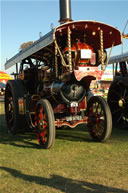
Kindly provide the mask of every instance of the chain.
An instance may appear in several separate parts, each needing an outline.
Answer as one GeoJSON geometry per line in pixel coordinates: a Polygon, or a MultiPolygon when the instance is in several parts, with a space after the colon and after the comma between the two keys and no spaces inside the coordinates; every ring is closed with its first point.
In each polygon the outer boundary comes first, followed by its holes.
{"type": "Polygon", "coordinates": [[[69,60],[69,64],[70,72],[72,72],[72,61],[71,48],[71,31],[69,26],[68,28],[68,48],[69,60]]]}
{"type": "Polygon", "coordinates": [[[104,53],[103,40],[103,30],[100,30],[100,44],[101,58],[101,69],[104,70],[104,53]]]}
{"type": "Polygon", "coordinates": [[[57,54],[58,52],[56,44],[55,45],[55,68],[56,78],[58,78],[58,65],[57,54]]]}

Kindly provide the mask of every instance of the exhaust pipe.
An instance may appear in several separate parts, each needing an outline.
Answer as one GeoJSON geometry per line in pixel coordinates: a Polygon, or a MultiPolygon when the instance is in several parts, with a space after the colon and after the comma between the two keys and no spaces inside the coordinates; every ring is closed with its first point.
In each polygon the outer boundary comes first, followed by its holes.
{"type": "Polygon", "coordinates": [[[72,21],[71,16],[71,0],[60,0],[60,20],[59,21],[61,24],[64,23],[71,21],[72,21]]]}

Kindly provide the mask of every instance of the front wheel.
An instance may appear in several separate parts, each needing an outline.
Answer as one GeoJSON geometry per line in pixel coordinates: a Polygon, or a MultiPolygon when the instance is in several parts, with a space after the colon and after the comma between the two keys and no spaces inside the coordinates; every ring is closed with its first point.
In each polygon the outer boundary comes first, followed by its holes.
{"type": "Polygon", "coordinates": [[[107,140],[110,137],[112,129],[112,118],[110,110],[108,105],[106,101],[101,97],[97,96],[93,96],[88,102],[88,111],[87,109],[88,115],[88,123],[87,125],[89,133],[93,140],[97,142],[103,142],[107,140]]]}
{"type": "Polygon", "coordinates": [[[42,148],[47,149],[51,148],[54,144],[55,138],[55,123],[53,110],[51,105],[48,100],[44,99],[44,100],[42,99],[38,101],[36,106],[35,123],[36,128],[37,132],[37,139],[39,143],[42,147],[42,148]]]}

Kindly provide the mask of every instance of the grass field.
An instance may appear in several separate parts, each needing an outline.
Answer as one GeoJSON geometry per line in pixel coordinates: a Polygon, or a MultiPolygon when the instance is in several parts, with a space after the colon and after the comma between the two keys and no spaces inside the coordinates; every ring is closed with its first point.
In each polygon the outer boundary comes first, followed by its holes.
{"type": "Polygon", "coordinates": [[[51,150],[45,150],[41,149],[37,142],[35,133],[27,133],[23,135],[11,136],[8,135],[4,117],[4,110],[3,103],[0,103],[0,193],[128,193],[128,130],[113,129],[111,137],[106,143],[96,143],[92,142],[87,131],[86,127],[77,127],[76,129],[64,130],[57,130],[55,145],[51,150]]]}

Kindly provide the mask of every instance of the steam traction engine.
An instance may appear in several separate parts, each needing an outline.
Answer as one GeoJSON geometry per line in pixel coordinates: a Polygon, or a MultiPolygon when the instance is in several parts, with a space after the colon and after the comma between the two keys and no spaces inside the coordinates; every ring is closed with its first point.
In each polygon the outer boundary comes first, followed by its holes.
{"type": "Polygon", "coordinates": [[[40,144],[44,148],[50,148],[53,146],[55,138],[55,127],[61,127],[65,125],[73,128],[80,124],[87,124],[88,130],[90,135],[94,141],[104,141],[108,139],[111,133],[112,123],[110,110],[107,104],[103,98],[94,96],[90,98],[89,94],[91,81],[97,79],[101,75],[107,57],[105,49],[117,45],[121,43],[121,36],[119,31],[115,28],[96,21],[71,21],[70,0],[60,0],[60,25],[40,39],[21,51],[15,56],[6,62],[5,67],[8,68],[14,64],[18,65],[20,62],[20,68],[19,73],[17,70],[17,79],[8,81],[6,88],[5,99],[5,104],[6,118],[9,132],[16,133],[32,128],[36,130],[37,134],[37,138],[40,144]],[[100,63],[102,67],[101,71],[99,71],[99,67],[100,63]]]}

